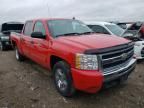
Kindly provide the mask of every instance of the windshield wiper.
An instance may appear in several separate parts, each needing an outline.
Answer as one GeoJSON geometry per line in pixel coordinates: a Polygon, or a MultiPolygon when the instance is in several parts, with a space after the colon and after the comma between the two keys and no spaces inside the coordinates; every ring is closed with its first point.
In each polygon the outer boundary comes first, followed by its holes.
{"type": "Polygon", "coordinates": [[[65,36],[74,35],[74,36],[78,35],[82,35],[91,34],[95,32],[84,32],[82,33],[68,33],[64,34],[56,35],[56,37],[65,36]]]}
{"type": "Polygon", "coordinates": [[[96,32],[82,32],[84,33],[79,33],[85,35],[94,33],[96,32]]]}
{"type": "Polygon", "coordinates": [[[68,33],[64,34],[56,35],[56,37],[64,36],[75,35],[82,35],[79,33],[68,33]]]}

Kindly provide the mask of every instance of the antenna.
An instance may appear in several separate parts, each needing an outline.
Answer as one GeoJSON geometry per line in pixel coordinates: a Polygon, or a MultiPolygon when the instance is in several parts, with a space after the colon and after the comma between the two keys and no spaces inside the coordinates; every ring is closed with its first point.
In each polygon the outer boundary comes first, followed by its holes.
{"type": "Polygon", "coordinates": [[[51,14],[49,5],[47,1],[48,0],[44,0],[44,2],[46,3],[47,13],[48,11],[47,15],[48,13],[48,17],[51,17],[51,14]]]}
{"type": "Polygon", "coordinates": [[[47,7],[49,15],[50,18],[51,16],[51,14],[49,4],[47,2],[47,7]]]}

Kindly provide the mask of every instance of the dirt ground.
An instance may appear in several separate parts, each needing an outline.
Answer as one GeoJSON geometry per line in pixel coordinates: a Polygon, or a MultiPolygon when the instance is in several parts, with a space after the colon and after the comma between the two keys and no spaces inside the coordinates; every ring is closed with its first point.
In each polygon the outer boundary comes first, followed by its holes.
{"type": "Polygon", "coordinates": [[[143,61],[139,62],[135,71],[131,75],[126,85],[120,85],[109,89],[103,90],[96,94],[90,94],[79,92],[72,98],[65,98],[60,95],[55,89],[52,78],[52,75],[46,70],[29,60],[23,61],[25,62],[20,62],[16,61],[14,52],[12,51],[7,51],[3,52],[0,52],[0,108],[144,108],[144,63],[143,61]]]}

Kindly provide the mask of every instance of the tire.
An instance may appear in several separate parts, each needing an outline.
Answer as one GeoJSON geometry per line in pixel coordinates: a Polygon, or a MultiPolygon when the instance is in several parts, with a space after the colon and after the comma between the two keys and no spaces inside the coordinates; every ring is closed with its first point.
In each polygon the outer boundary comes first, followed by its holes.
{"type": "Polygon", "coordinates": [[[0,50],[3,51],[6,49],[2,42],[0,40],[0,50]]]}
{"type": "Polygon", "coordinates": [[[18,47],[15,47],[15,56],[18,61],[24,61],[24,59],[25,59],[23,55],[20,54],[18,47]]]}
{"type": "Polygon", "coordinates": [[[64,61],[61,61],[57,62],[54,66],[53,70],[54,78],[54,83],[58,92],[63,96],[66,97],[70,97],[74,95],[76,90],[75,89],[73,85],[72,78],[69,65],[65,62],[64,61]]]}

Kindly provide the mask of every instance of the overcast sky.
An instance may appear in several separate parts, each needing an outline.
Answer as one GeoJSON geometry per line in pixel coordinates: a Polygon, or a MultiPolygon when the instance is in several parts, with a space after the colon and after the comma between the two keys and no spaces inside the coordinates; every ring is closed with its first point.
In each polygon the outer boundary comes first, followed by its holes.
{"type": "Polygon", "coordinates": [[[76,17],[78,19],[85,21],[137,21],[139,20],[144,21],[144,0],[0,0],[0,22],[11,21],[24,21],[28,19],[39,18],[53,17],[68,18],[76,17]]]}

